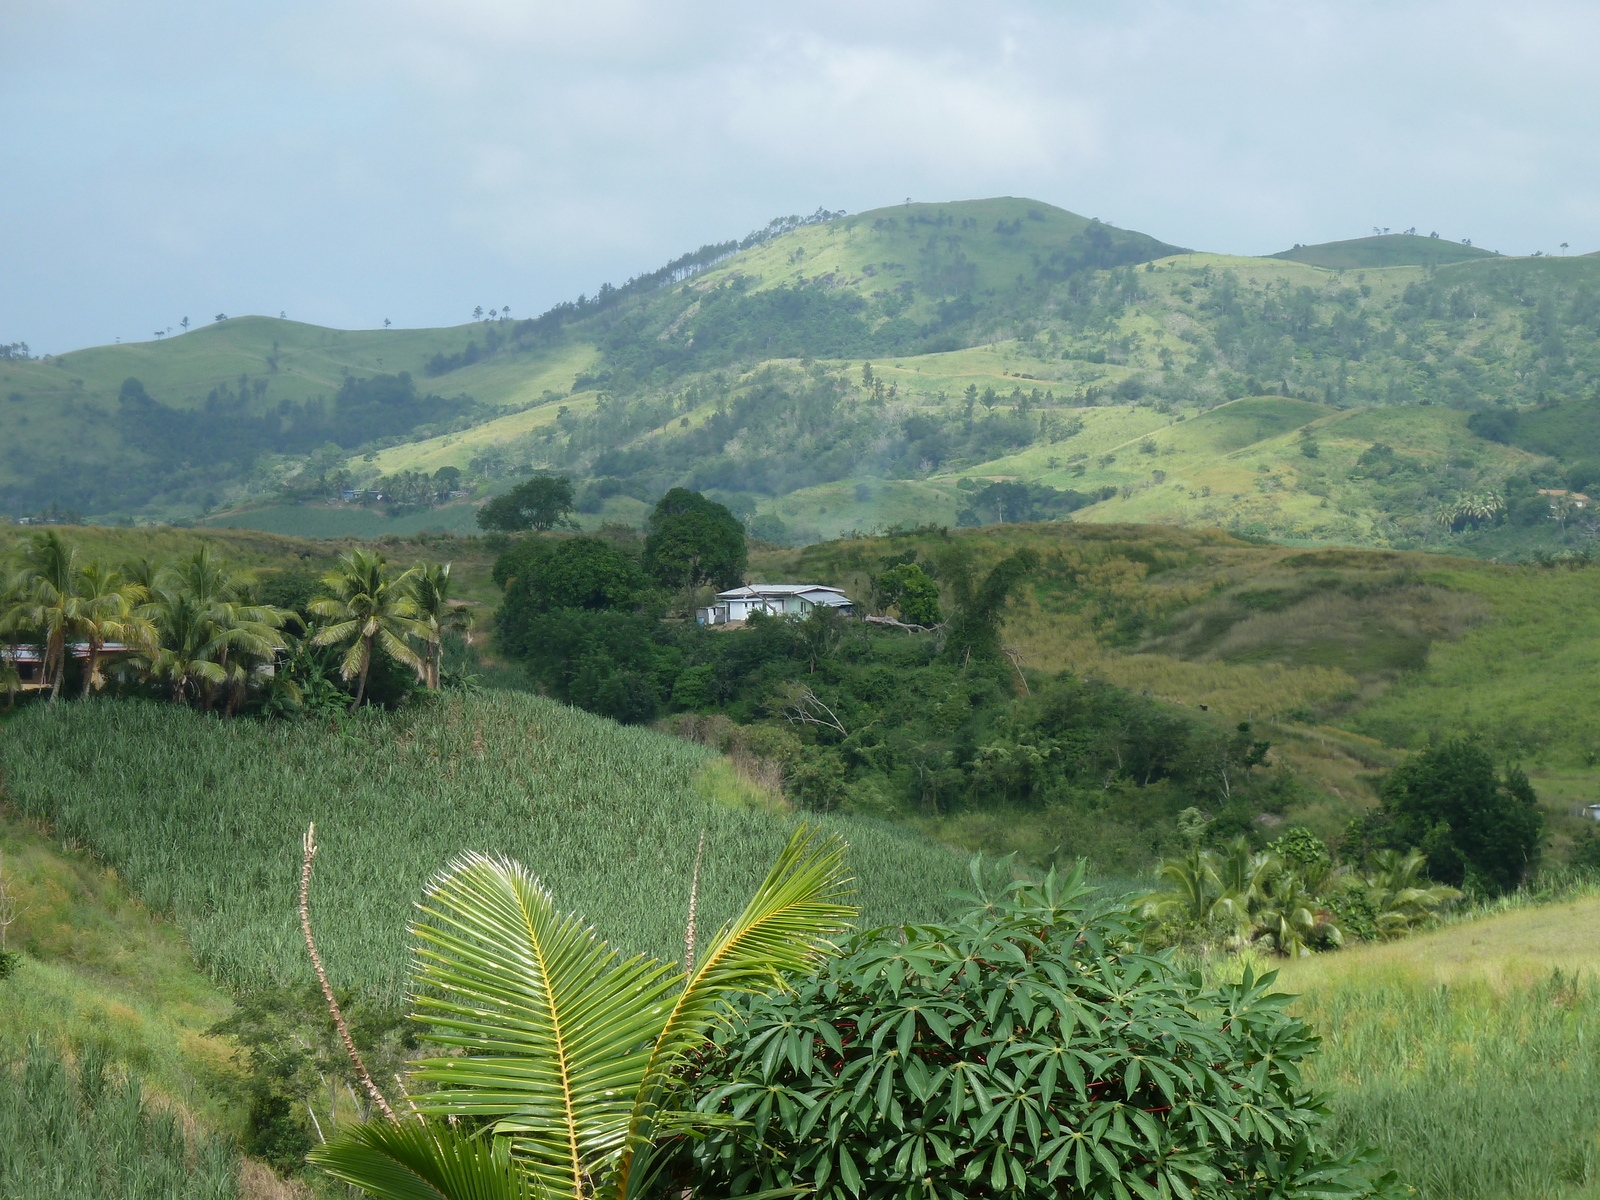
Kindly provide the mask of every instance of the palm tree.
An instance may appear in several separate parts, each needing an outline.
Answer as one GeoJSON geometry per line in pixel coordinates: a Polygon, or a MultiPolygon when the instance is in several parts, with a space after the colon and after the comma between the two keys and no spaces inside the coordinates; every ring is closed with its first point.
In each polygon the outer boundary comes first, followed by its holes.
{"type": "Polygon", "coordinates": [[[407,637],[427,638],[427,628],[417,619],[417,606],[410,593],[414,568],[392,577],[383,555],[358,548],[340,557],[338,565],[321,580],[334,596],[311,603],[310,612],[333,621],[312,637],[312,645],[347,645],[340,669],[345,681],[357,676],[358,687],[350,707],[352,712],[362,701],[375,648],[416,670],[421,668],[421,658],[407,646],[407,637]]]}
{"type": "Polygon", "coordinates": [[[219,644],[217,624],[205,607],[185,592],[161,589],[154,599],[140,608],[139,615],[152,623],[158,632],[158,642],[147,655],[141,656],[151,675],[170,684],[172,701],[183,703],[191,690],[202,698],[214,687],[226,679],[226,671],[216,660],[219,644]]]}
{"type": "Polygon", "coordinates": [[[452,1122],[359,1125],[312,1152],[311,1160],[336,1177],[387,1200],[427,1196],[447,1200],[635,1200],[652,1185],[658,1142],[693,1129],[696,1118],[682,1108],[682,1067],[736,994],[777,989],[783,974],[806,970],[855,913],[844,904],[843,842],[800,828],[741,915],[722,928],[691,974],[644,956],[625,959],[578,916],[559,912],[550,893],[518,863],[474,853],[460,856],[429,885],[414,932],[419,942],[414,980],[418,1016],[433,1025],[426,1039],[445,1053],[413,1064],[413,1076],[437,1089],[414,1098],[422,1114],[452,1122]],[[487,1138],[475,1139],[451,1127],[456,1118],[494,1121],[487,1138]]]}
{"type": "Polygon", "coordinates": [[[29,630],[43,636],[45,643],[42,667],[46,677],[52,679],[51,703],[58,698],[64,681],[68,641],[80,628],[82,575],[76,547],[51,530],[34,535],[21,551],[22,567],[16,583],[20,598],[4,616],[7,630],[29,630]]]}
{"type": "Polygon", "coordinates": [[[99,669],[101,651],[107,641],[117,641],[138,649],[153,649],[158,640],[157,631],[149,618],[135,614],[135,604],[146,597],[142,586],[131,583],[99,561],[92,561],[80,574],[80,611],[78,627],[87,640],[88,653],[82,683],[81,696],[86,699],[92,690],[102,685],[99,669]]]}
{"type": "MultiPolygon", "coordinates": [[[[227,710],[230,714],[251,674],[250,663],[268,661],[287,644],[279,632],[291,615],[285,610],[252,602],[254,579],[249,573],[235,572],[204,543],[193,554],[159,573],[159,587],[184,592],[206,611],[215,624],[216,662],[222,668],[229,692],[227,710]],[[229,660],[236,653],[247,660],[244,666],[229,660]]],[[[211,696],[209,687],[203,697],[207,708],[210,704],[211,696]]]]}
{"type": "Polygon", "coordinates": [[[442,642],[445,634],[453,630],[468,630],[471,624],[470,612],[451,601],[451,563],[429,565],[418,569],[412,577],[411,595],[417,610],[417,619],[427,631],[425,639],[424,683],[431,689],[439,689],[442,661],[442,642]]]}
{"type": "Polygon", "coordinates": [[[1157,871],[1158,889],[1136,901],[1141,916],[1163,922],[1177,922],[1197,931],[1221,929],[1234,939],[1245,926],[1275,861],[1273,856],[1252,852],[1246,839],[1240,837],[1222,853],[1196,846],[1180,858],[1162,861],[1157,871]]]}
{"type": "Polygon", "coordinates": [[[1276,953],[1293,957],[1308,957],[1315,948],[1343,945],[1343,934],[1325,903],[1309,891],[1300,875],[1277,860],[1278,868],[1267,879],[1252,918],[1252,939],[1265,940],[1276,953]]]}
{"type": "Polygon", "coordinates": [[[1416,847],[1403,856],[1398,851],[1386,850],[1376,853],[1361,883],[1377,914],[1375,922],[1380,935],[1386,938],[1400,936],[1436,918],[1439,908],[1463,895],[1458,889],[1434,883],[1426,877],[1426,856],[1416,847]]]}

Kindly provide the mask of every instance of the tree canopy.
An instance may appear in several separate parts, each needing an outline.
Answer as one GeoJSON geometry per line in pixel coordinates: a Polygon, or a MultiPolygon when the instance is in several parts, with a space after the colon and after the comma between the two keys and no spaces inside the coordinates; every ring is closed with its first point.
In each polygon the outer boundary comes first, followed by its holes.
{"type": "Polygon", "coordinates": [[[1534,792],[1524,772],[1514,767],[1498,773],[1489,752],[1473,738],[1447,740],[1424,750],[1396,768],[1382,785],[1382,814],[1390,828],[1383,834],[1390,848],[1403,852],[1414,847],[1426,854],[1431,876],[1454,886],[1469,884],[1497,893],[1515,888],[1538,862],[1544,825],[1534,792]]]}
{"type": "Polygon", "coordinates": [[[645,546],[645,566],[662,586],[670,588],[693,588],[708,584],[723,590],[741,584],[747,561],[744,527],[727,507],[685,488],[672,488],[661,498],[650,515],[645,546]]]}
{"type": "Polygon", "coordinates": [[[1318,1043],[1305,1021],[1287,1014],[1271,974],[1210,986],[1164,957],[1140,954],[1123,904],[1094,896],[1080,867],[1069,876],[989,888],[976,864],[969,910],[950,925],[883,929],[863,934],[790,990],[746,1001],[737,1020],[717,1034],[698,1082],[699,1108],[723,1120],[689,1151],[697,1193],[738,1196],[778,1188],[812,1190],[818,1200],[970,1200],[981,1197],[1253,1197],[1360,1197],[1398,1193],[1392,1173],[1380,1175],[1364,1152],[1337,1153],[1325,1135],[1323,1101],[1302,1082],[1301,1068],[1318,1043]]]}
{"type": "Polygon", "coordinates": [[[478,511],[477,520],[479,527],[487,531],[514,532],[529,530],[542,532],[567,523],[575,505],[573,487],[566,476],[539,475],[518,484],[507,493],[488,502],[478,511]]]}

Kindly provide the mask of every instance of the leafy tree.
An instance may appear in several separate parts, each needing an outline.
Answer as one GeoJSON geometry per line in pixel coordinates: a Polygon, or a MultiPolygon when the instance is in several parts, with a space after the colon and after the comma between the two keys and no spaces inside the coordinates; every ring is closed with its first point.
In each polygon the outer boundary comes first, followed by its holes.
{"type": "Polygon", "coordinates": [[[1336,1153],[1326,1137],[1324,1100],[1303,1084],[1301,1068],[1318,1043],[1307,1023],[1284,1012],[1290,997],[1273,992],[1274,974],[1211,986],[1166,958],[1141,954],[1123,905],[1094,895],[1081,866],[1070,875],[987,890],[979,870],[970,909],[949,925],[894,928],[859,935],[819,971],[782,993],[745,1002],[735,1023],[719,1031],[695,1087],[709,1132],[688,1151],[698,1195],[741,1195],[771,1189],[807,1189],[820,1200],[1104,1197],[1279,1197],[1301,1200],[1399,1195],[1399,1189],[1365,1152],[1336,1153]]]}
{"type": "Polygon", "coordinates": [[[80,578],[80,606],[79,628],[86,640],[88,652],[83,675],[81,696],[86,698],[92,689],[103,685],[99,667],[102,649],[106,642],[119,642],[141,650],[153,647],[159,637],[154,625],[146,616],[136,615],[135,606],[147,594],[140,585],[132,583],[96,560],[85,567],[80,578]]]}
{"type": "Polygon", "coordinates": [[[570,480],[564,476],[539,475],[518,484],[507,493],[489,501],[480,508],[476,518],[479,528],[489,531],[512,532],[528,530],[543,532],[560,525],[570,524],[570,515],[574,509],[574,495],[570,480]]]}
{"type": "Polygon", "coordinates": [[[1018,586],[1039,565],[1038,555],[1030,549],[1017,550],[994,565],[980,580],[969,554],[953,548],[940,564],[940,576],[949,583],[953,595],[954,611],[948,623],[944,652],[948,658],[965,663],[971,659],[993,661],[1001,658],[1000,631],[1007,601],[1018,586]]]}
{"type": "Polygon", "coordinates": [[[184,591],[162,590],[140,610],[159,629],[159,640],[152,654],[140,659],[151,677],[168,682],[172,702],[183,703],[193,695],[197,697],[226,680],[228,674],[216,660],[218,650],[217,629],[205,605],[184,591]]]}
{"type": "Polygon", "coordinates": [[[785,974],[806,973],[855,911],[839,903],[845,888],[842,843],[802,827],[794,836],[743,912],[723,927],[686,970],[642,956],[626,959],[578,916],[560,913],[550,892],[520,864],[475,853],[459,856],[429,885],[415,932],[426,947],[419,957],[413,992],[424,1039],[442,1054],[413,1064],[412,1078],[433,1088],[415,1099],[428,1125],[357,1126],[312,1152],[311,1161],[337,1178],[389,1200],[431,1196],[447,1200],[525,1200],[530,1191],[549,1200],[624,1200],[644,1194],[657,1174],[659,1144],[689,1132],[699,1121],[682,1107],[686,1088],[683,1071],[737,995],[775,990],[785,974]]]}
{"type": "Polygon", "coordinates": [[[1475,738],[1445,740],[1418,753],[1391,772],[1381,788],[1382,808],[1390,823],[1389,848],[1404,851],[1415,847],[1425,854],[1434,878],[1453,886],[1472,885],[1495,893],[1513,889],[1538,862],[1544,825],[1533,790],[1523,771],[1512,767],[1499,774],[1488,752],[1475,738]]]}
{"type": "Polygon", "coordinates": [[[594,537],[582,536],[559,540],[529,539],[518,544],[496,561],[492,576],[508,597],[503,611],[525,614],[542,613],[564,608],[603,609],[630,609],[642,600],[650,587],[636,558],[609,542],[594,537]]]}
{"type": "Polygon", "coordinates": [[[673,488],[660,499],[650,515],[645,546],[645,565],[652,575],[663,587],[688,590],[708,584],[723,590],[740,585],[747,561],[744,527],[727,507],[685,488],[673,488]]]}
{"type": "Polygon", "coordinates": [[[353,710],[363,702],[375,651],[414,669],[421,669],[421,660],[406,642],[411,637],[425,639],[427,634],[410,591],[412,571],[392,575],[382,554],[358,548],[340,557],[337,565],[322,581],[333,597],[312,602],[311,613],[331,621],[312,637],[312,645],[341,645],[346,647],[340,670],[346,681],[355,676],[359,683],[349,709],[353,710]]]}
{"type": "Polygon", "coordinates": [[[944,618],[940,608],[938,585],[918,563],[901,563],[878,574],[873,581],[880,601],[884,606],[898,608],[902,622],[931,627],[941,623],[944,618]]]}
{"type": "MultiPolygon", "coordinates": [[[[227,711],[232,712],[254,670],[270,663],[277,652],[287,645],[280,631],[293,614],[273,606],[254,602],[255,579],[250,573],[236,572],[207,545],[202,544],[194,553],[157,573],[155,592],[180,592],[194,602],[212,625],[211,646],[228,690],[227,711]]],[[[202,688],[202,703],[209,709],[212,697],[210,686],[202,688]]]]}

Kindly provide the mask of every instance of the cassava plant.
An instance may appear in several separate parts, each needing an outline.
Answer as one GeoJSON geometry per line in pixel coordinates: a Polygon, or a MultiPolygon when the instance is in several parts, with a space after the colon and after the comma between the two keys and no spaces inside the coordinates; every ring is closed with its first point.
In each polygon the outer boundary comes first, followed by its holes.
{"type": "Polygon", "coordinates": [[[962,1200],[1075,1196],[1108,1200],[1245,1197],[1321,1200],[1389,1195],[1394,1181],[1363,1152],[1337,1153],[1323,1137],[1324,1101],[1302,1083],[1301,1067],[1318,1042],[1307,1023],[1284,1013],[1290,997],[1273,992],[1273,973],[1210,987],[1163,956],[1141,954],[1125,904],[1095,898],[1082,871],[988,891],[975,864],[972,909],[950,926],[913,926],[864,933],[791,991],[749,1001],[738,1024],[718,1032],[697,1084],[701,1113],[726,1121],[686,1149],[679,1179],[701,1196],[730,1196],[781,1188],[809,1191],[819,1200],[962,1200]]]}

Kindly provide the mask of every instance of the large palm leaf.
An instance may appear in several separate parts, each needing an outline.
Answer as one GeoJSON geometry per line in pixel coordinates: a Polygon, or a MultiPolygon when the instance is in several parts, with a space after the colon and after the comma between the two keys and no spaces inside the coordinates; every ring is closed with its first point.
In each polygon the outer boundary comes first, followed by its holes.
{"type": "MultiPolygon", "coordinates": [[[[509,860],[471,853],[458,858],[430,884],[413,930],[419,940],[415,971],[417,1017],[431,1025],[428,1039],[450,1053],[414,1064],[414,1077],[435,1089],[414,1098],[424,1114],[490,1118],[536,1190],[553,1200],[635,1194],[644,1175],[634,1160],[655,1138],[685,1128],[691,1117],[672,1105],[683,1054],[703,1039],[733,993],[777,986],[781,972],[802,968],[854,914],[841,900],[845,889],[842,842],[803,828],[796,833],[745,910],[715,936],[693,975],[646,957],[624,958],[579,917],[558,912],[550,893],[524,868],[509,860]]],[[[390,1191],[350,1179],[395,1200],[421,1193],[390,1191]]]]}
{"type": "Polygon", "coordinates": [[[508,1144],[501,1139],[470,1138],[445,1126],[371,1122],[351,1128],[310,1153],[309,1160],[338,1179],[392,1200],[528,1200],[532,1194],[527,1179],[511,1162],[508,1144]]]}

